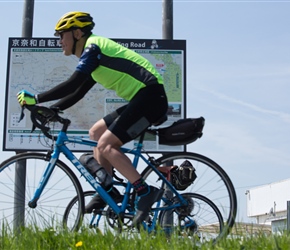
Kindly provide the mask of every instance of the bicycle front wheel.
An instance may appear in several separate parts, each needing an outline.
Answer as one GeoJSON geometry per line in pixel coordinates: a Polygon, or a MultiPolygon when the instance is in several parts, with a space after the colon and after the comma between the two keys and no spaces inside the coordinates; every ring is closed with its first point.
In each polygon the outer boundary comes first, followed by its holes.
{"type": "MultiPolygon", "coordinates": [[[[88,214],[84,214],[83,219],[82,226],[91,228],[96,229],[97,232],[105,233],[111,230],[117,230],[120,232],[124,230],[132,229],[132,211],[133,209],[131,205],[133,203],[129,203],[127,206],[126,212],[124,213],[124,217],[121,218],[117,216],[113,210],[107,205],[102,209],[94,209],[92,213],[88,214]]],[[[63,220],[66,225],[70,217],[77,217],[72,214],[77,213],[78,209],[78,205],[79,201],[76,195],[69,203],[65,211],[63,220]]],[[[83,192],[85,205],[87,205],[95,195],[98,195],[95,190],[92,190],[83,192]]],[[[121,207],[122,203],[119,199],[118,205],[121,207]]],[[[117,186],[119,185],[114,185],[117,186]]]]}
{"type": "Polygon", "coordinates": [[[51,229],[56,230],[60,228],[64,228],[71,231],[78,228],[81,221],[84,208],[83,193],[82,188],[77,178],[70,168],[60,160],[56,161],[55,167],[40,197],[34,205],[29,204],[42,178],[50,159],[49,155],[41,153],[31,152],[18,154],[6,160],[0,164],[0,221],[2,229],[14,230],[20,227],[30,227],[39,230],[51,229]],[[67,219],[66,223],[62,223],[65,210],[67,206],[73,197],[78,197],[79,201],[77,211],[73,216],[67,219]]]}
{"type": "MultiPolygon", "coordinates": [[[[196,193],[201,195],[212,201],[221,213],[224,220],[224,224],[225,226],[221,235],[226,236],[234,225],[237,209],[237,202],[235,189],[229,177],[226,173],[217,163],[206,157],[195,153],[187,152],[176,152],[167,154],[156,160],[160,167],[164,167],[174,165],[180,166],[186,160],[192,164],[195,170],[197,177],[194,182],[184,190],[178,192],[181,193],[196,193]]],[[[166,188],[165,184],[161,182],[159,176],[154,172],[149,165],[141,174],[148,184],[159,187],[166,188]]]]}
{"type": "MultiPolygon", "coordinates": [[[[99,231],[103,233],[109,228],[107,221],[105,210],[101,210],[95,211],[89,214],[85,214],[83,215],[82,226],[96,229],[97,233],[99,231]]],[[[69,218],[73,218],[77,217],[77,214],[79,210],[79,200],[77,196],[75,196],[70,202],[67,207],[64,214],[63,222],[66,224],[69,222],[69,218]]],[[[87,205],[95,195],[97,195],[96,191],[94,190],[90,190],[92,191],[87,191],[83,192],[84,200],[85,204],[87,205]]]]}

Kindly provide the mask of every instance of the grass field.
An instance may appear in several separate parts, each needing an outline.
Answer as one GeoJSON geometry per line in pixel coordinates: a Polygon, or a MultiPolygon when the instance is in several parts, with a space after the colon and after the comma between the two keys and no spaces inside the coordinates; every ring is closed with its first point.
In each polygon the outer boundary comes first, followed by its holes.
{"type": "Polygon", "coordinates": [[[80,250],[101,249],[99,250],[114,249],[135,250],[150,249],[157,250],[165,249],[176,250],[197,249],[206,250],[211,249],[224,250],[275,250],[286,250],[290,249],[290,235],[285,232],[279,235],[268,235],[261,233],[254,236],[248,236],[242,235],[238,236],[229,235],[227,239],[224,239],[215,244],[208,242],[201,243],[198,239],[194,240],[176,235],[172,235],[168,237],[162,233],[150,234],[143,232],[139,234],[116,234],[109,231],[104,234],[88,228],[84,228],[77,232],[73,232],[62,231],[58,233],[50,230],[41,231],[34,228],[26,228],[21,230],[17,233],[11,234],[3,225],[1,229],[0,248],[2,250],[74,250],[72,249],[80,250]]]}

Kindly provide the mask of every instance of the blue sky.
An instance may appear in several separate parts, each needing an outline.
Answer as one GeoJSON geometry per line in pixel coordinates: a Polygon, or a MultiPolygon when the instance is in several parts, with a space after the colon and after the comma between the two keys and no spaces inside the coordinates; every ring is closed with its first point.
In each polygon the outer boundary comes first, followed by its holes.
{"type": "MultiPolygon", "coordinates": [[[[289,13],[290,1],[213,1],[189,1],[175,0],[173,5],[174,39],[187,39],[187,117],[205,116],[206,122],[203,138],[188,146],[188,150],[203,154],[219,163],[227,172],[232,180],[237,192],[239,205],[238,221],[246,221],[246,190],[258,186],[290,178],[290,81],[290,17],[289,13]]],[[[85,1],[49,1],[35,0],[33,37],[49,37],[53,35],[56,22],[65,12],[78,10],[90,12],[96,23],[94,33],[107,37],[126,38],[162,39],[162,1],[121,1],[85,1]]],[[[2,23],[0,45],[0,80],[4,88],[6,84],[7,47],[9,37],[20,37],[22,33],[22,22],[24,1],[0,1],[2,23]]],[[[1,104],[0,117],[4,117],[4,107],[5,93],[1,90],[0,95],[1,104]]],[[[0,152],[0,162],[15,152],[0,152]]],[[[2,141],[3,121],[0,125],[2,151],[2,141]]]]}

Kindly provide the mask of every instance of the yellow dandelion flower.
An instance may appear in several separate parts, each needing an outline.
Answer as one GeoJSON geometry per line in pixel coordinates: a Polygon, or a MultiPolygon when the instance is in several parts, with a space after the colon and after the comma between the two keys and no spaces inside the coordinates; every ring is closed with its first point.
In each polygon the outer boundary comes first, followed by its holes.
{"type": "Polygon", "coordinates": [[[75,246],[78,247],[80,247],[84,244],[82,243],[84,242],[81,241],[77,242],[75,246]]]}

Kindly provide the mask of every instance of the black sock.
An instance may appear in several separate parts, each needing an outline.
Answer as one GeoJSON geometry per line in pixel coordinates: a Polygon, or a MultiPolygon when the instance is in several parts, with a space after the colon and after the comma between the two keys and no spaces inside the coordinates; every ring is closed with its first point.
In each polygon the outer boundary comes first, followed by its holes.
{"type": "Polygon", "coordinates": [[[136,181],[132,184],[138,196],[144,195],[145,194],[149,192],[149,187],[142,177],[136,181]]]}

